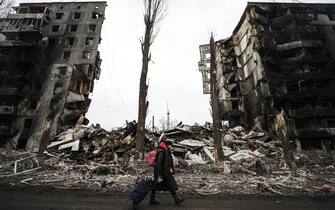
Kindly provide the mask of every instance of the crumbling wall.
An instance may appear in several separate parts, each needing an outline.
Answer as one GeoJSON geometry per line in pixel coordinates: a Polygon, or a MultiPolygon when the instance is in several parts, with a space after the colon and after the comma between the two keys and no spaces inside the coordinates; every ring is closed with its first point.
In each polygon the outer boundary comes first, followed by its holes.
{"type": "Polygon", "coordinates": [[[101,30],[104,19],[104,12],[107,2],[88,2],[86,3],[24,3],[15,8],[16,12],[0,20],[0,33],[5,36],[5,40],[0,40],[0,72],[2,81],[0,91],[0,137],[2,146],[19,149],[26,149],[36,151],[45,148],[50,138],[51,139],[59,132],[77,124],[87,124],[86,113],[90,104],[89,93],[93,91],[95,78],[99,80],[101,60],[97,49],[101,39],[101,30]]]}
{"type": "Polygon", "coordinates": [[[226,117],[231,111],[232,94],[239,100],[238,108],[245,118],[239,122],[251,128],[263,129],[275,134],[275,116],[283,111],[288,127],[288,134],[290,141],[290,148],[294,147],[298,151],[312,149],[318,149],[330,152],[335,149],[335,123],[333,110],[335,106],[335,73],[334,68],[335,34],[334,30],[335,22],[335,4],[306,4],[284,3],[249,3],[233,33],[232,37],[224,40],[217,41],[216,55],[216,62],[222,78],[217,78],[217,84],[221,90],[220,98],[229,101],[222,104],[223,120],[236,123],[235,121],[226,117]],[[223,63],[233,57],[237,62],[225,64],[232,69],[236,64],[238,85],[232,84],[234,73],[222,75],[223,63]],[[233,42],[229,45],[234,47],[233,53],[228,54],[230,48],[227,43],[231,38],[233,42]],[[239,90],[236,95],[233,85],[239,90]]]}
{"type": "Polygon", "coordinates": [[[215,56],[217,72],[217,84],[216,84],[219,88],[219,97],[221,109],[221,119],[224,121],[229,122],[229,126],[234,127],[238,125],[244,124],[244,119],[243,119],[241,94],[239,82],[237,63],[235,57],[234,45],[232,37],[222,40],[216,42],[215,49],[216,54],[215,56]]]}

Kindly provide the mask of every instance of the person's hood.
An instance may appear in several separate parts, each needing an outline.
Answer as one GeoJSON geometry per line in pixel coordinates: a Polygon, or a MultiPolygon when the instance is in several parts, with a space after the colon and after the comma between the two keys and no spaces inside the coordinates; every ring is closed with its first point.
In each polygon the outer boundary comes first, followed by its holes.
{"type": "Polygon", "coordinates": [[[168,150],[169,149],[167,145],[166,146],[165,142],[162,142],[159,144],[159,148],[166,150],[168,150]]]}

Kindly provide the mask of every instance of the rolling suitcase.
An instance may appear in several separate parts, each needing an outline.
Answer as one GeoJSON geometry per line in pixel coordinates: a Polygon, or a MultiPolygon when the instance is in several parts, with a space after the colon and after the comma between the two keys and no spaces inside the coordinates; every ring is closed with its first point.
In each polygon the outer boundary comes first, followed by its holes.
{"type": "Polygon", "coordinates": [[[134,188],[131,192],[130,194],[130,198],[133,202],[133,204],[138,205],[146,196],[153,188],[154,184],[153,180],[143,179],[136,184],[134,188]]]}

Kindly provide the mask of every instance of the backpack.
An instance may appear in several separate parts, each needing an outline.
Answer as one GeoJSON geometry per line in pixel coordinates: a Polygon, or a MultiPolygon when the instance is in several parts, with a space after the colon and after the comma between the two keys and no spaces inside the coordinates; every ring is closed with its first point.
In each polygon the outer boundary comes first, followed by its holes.
{"type": "Polygon", "coordinates": [[[157,163],[157,156],[160,151],[163,151],[160,149],[157,149],[153,150],[147,154],[146,159],[147,164],[152,167],[155,167],[157,163]]]}

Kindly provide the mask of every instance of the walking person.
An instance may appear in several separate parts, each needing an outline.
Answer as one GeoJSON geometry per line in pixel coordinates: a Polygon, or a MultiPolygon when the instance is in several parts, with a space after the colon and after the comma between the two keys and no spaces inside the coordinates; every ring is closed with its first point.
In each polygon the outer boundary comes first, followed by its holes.
{"type": "Polygon", "coordinates": [[[154,185],[153,189],[151,193],[149,204],[152,205],[157,205],[160,203],[155,199],[156,191],[170,191],[176,205],[181,204],[184,200],[184,198],[179,197],[176,192],[178,189],[178,187],[174,177],[175,173],[175,170],[173,162],[172,153],[171,155],[172,142],[163,140],[159,145],[159,146],[156,159],[156,165],[154,169],[154,185]]]}

